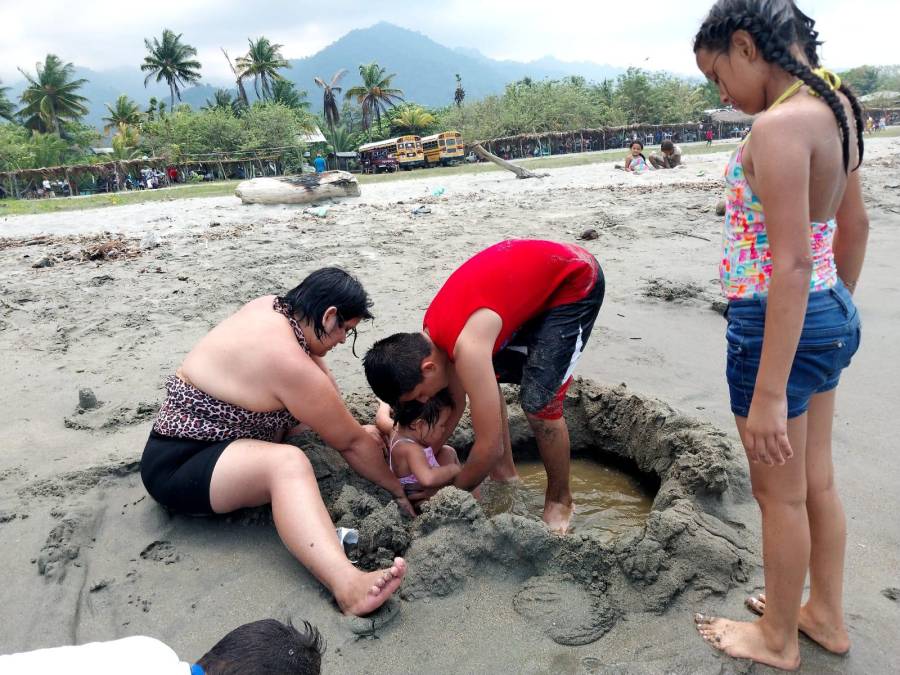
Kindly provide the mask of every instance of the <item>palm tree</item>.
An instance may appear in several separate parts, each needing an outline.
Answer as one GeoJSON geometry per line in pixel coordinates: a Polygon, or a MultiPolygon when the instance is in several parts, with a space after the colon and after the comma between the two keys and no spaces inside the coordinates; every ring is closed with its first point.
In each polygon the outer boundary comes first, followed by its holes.
{"type": "Polygon", "coordinates": [[[109,114],[101,120],[106,123],[103,129],[104,133],[108,133],[112,130],[122,126],[133,126],[139,124],[141,117],[141,113],[137,104],[125,95],[123,94],[118,97],[114,107],[107,103],[105,104],[109,114]]]}
{"type": "Polygon", "coordinates": [[[392,126],[401,130],[405,130],[414,135],[421,135],[422,132],[435,123],[435,119],[433,115],[419,106],[407,106],[395,115],[392,121],[392,126]]]}
{"type": "Polygon", "coordinates": [[[118,128],[118,132],[112,139],[113,159],[122,160],[133,159],[142,153],[138,147],[140,140],[139,132],[133,127],[122,123],[118,128]]]}
{"type": "Polygon", "coordinates": [[[226,50],[222,47],[221,49],[235,78],[238,94],[238,99],[234,108],[241,106],[246,107],[250,106],[243,82],[243,76],[239,74],[226,50]]]}
{"type": "Polygon", "coordinates": [[[337,105],[337,97],[340,93],[343,87],[338,86],[340,81],[346,73],[346,69],[340,69],[332,77],[330,83],[326,83],[324,79],[320,77],[314,77],[314,81],[323,91],[323,113],[325,120],[331,131],[333,137],[335,134],[335,127],[340,121],[340,114],[337,105]]]}
{"type": "Polygon", "coordinates": [[[387,75],[385,68],[374,63],[359,65],[359,73],[363,84],[351,88],[345,94],[345,99],[354,99],[361,106],[363,127],[369,129],[373,113],[380,128],[381,122],[381,114],[398,102],[403,100],[403,94],[402,90],[391,87],[392,81],[396,74],[387,75]]]}
{"type": "Polygon", "coordinates": [[[247,54],[236,59],[237,70],[241,78],[246,77],[253,77],[254,83],[254,90],[260,99],[260,86],[262,94],[261,98],[265,100],[271,98],[272,91],[271,87],[273,82],[282,78],[277,69],[290,68],[289,62],[284,59],[280,51],[283,45],[271,43],[266,37],[261,37],[254,41],[248,38],[249,48],[247,54]]]}
{"type": "Polygon", "coordinates": [[[74,70],[72,63],[63,63],[55,54],[48,54],[43,64],[37,63],[35,76],[18,69],[26,78],[28,85],[20,97],[24,107],[18,113],[25,118],[24,126],[43,133],[52,132],[59,136],[62,130],[62,121],[76,121],[88,112],[87,99],[76,92],[88,81],[82,78],[71,80],[74,70]]]}
{"type": "Polygon", "coordinates": [[[148,102],[148,106],[145,113],[147,120],[152,121],[157,117],[163,118],[165,110],[165,105],[163,101],[159,100],[155,97],[151,97],[148,102]]]}
{"type": "Polygon", "coordinates": [[[297,90],[293,82],[282,78],[274,81],[271,88],[271,100],[282,104],[289,108],[296,110],[304,110],[308,108],[310,104],[306,99],[307,92],[303,90],[297,90]]]}
{"type": "Polygon", "coordinates": [[[213,99],[206,99],[206,105],[201,108],[203,110],[213,110],[217,109],[228,110],[232,110],[236,102],[229,90],[222,88],[218,88],[214,93],[213,99]]]}
{"type": "Polygon", "coordinates": [[[461,77],[459,74],[455,74],[456,82],[456,88],[454,94],[454,101],[457,107],[461,107],[466,95],[465,91],[462,85],[461,77]]]}
{"type": "Polygon", "coordinates": [[[155,75],[157,83],[165,79],[170,89],[170,110],[174,111],[175,98],[181,99],[180,90],[186,85],[198,82],[201,76],[199,71],[201,67],[200,62],[193,59],[197,52],[194,47],[181,42],[181,34],[176,34],[168,29],[164,29],[161,42],[155,38],[151,41],[145,38],[144,42],[149,53],[141,66],[141,70],[147,72],[144,83],[146,87],[149,80],[155,75]]]}
{"type": "Polygon", "coordinates": [[[11,101],[7,98],[6,93],[9,89],[9,87],[0,86],[0,118],[12,121],[14,114],[14,107],[11,101]]]}

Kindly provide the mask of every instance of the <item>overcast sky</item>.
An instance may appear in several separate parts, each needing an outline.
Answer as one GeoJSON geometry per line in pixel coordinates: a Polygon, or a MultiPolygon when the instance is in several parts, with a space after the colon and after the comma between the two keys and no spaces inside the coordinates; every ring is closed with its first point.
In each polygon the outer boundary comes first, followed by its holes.
{"type": "MultiPolygon", "coordinates": [[[[29,70],[50,51],[74,63],[99,70],[141,64],[145,51],[142,38],[159,35],[167,27],[183,34],[183,39],[198,48],[204,79],[212,83],[226,81],[227,66],[218,48],[224,47],[234,55],[246,50],[246,37],[264,35],[283,46],[284,56],[294,59],[315,53],[353,28],[366,27],[382,20],[420,31],[445,46],[476,48],[489,57],[527,61],[550,55],[566,61],[582,60],[695,74],[690,40],[710,4],[709,0],[644,0],[640,2],[581,0],[436,0],[424,3],[413,0],[342,0],[338,2],[295,0],[152,0],[148,2],[47,0],[28,3],[17,0],[0,0],[0,76],[6,83],[20,78],[16,66],[29,70]]],[[[898,63],[897,35],[900,30],[900,3],[895,0],[801,0],[800,6],[816,20],[825,43],[825,64],[836,67],[898,63]]]]}

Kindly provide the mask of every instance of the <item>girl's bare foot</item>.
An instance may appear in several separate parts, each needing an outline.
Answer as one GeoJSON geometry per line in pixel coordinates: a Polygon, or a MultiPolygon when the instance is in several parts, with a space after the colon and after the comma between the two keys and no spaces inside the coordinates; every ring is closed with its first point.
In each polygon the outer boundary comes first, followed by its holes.
{"type": "Polygon", "coordinates": [[[342,612],[349,615],[364,616],[378,609],[399,587],[406,572],[406,561],[398,556],[390,568],[368,573],[361,573],[339,594],[335,595],[342,612]]]}
{"type": "MultiPolygon", "coordinates": [[[[850,642],[848,634],[842,620],[835,626],[835,622],[821,619],[808,605],[801,606],[798,623],[800,632],[830,652],[840,655],[846,654],[850,648],[850,642]]],[[[761,617],[765,612],[766,600],[765,594],[760,594],[748,597],[745,601],[746,607],[761,617]]]]}
{"type": "Polygon", "coordinates": [[[708,644],[732,657],[748,659],[780,669],[793,671],[798,669],[800,665],[799,647],[795,644],[791,645],[781,651],[772,650],[767,644],[762,630],[758,623],[738,622],[716,617],[711,617],[701,614],[695,614],[694,619],[698,632],[708,644]]]}

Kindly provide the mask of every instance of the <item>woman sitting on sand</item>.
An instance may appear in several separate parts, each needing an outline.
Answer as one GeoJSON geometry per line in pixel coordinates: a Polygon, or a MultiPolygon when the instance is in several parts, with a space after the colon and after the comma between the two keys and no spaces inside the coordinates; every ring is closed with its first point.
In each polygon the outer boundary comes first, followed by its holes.
{"type": "Polygon", "coordinates": [[[367,574],[353,567],[345,555],[321,497],[311,463],[297,447],[281,443],[286,431],[305,422],[328,444],[340,451],[352,469],[391,492],[404,510],[413,513],[402,487],[383,459],[381,437],[359,425],[346,409],[323,357],[354,332],[359,321],[371,318],[369,297],[356,279],[338,268],[326,268],[315,271],[284,297],[264,296],[248,303],[211,330],[189,353],[174,375],[166,380],[167,397],[157,416],[141,460],[141,476],[152,498],[176,512],[193,515],[221,514],[271,503],[275,525],[284,544],[334,595],[343,613],[363,615],[375,610],[397,589],[406,570],[403,558],[396,558],[391,568],[367,574]]]}

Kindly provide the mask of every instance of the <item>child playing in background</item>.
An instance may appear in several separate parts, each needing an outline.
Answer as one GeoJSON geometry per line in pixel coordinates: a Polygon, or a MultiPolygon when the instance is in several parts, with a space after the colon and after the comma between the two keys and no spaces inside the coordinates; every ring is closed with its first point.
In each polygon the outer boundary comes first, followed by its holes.
{"type": "Polygon", "coordinates": [[[392,471],[399,479],[411,501],[415,503],[425,500],[438,489],[451,484],[461,468],[456,452],[451,446],[443,445],[436,453],[433,448],[447,433],[446,426],[453,407],[449,392],[443,389],[425,403],[414,401],[401,404],[395,409],[382,402],[376,416],[376,426],[386,439],[388,447],[388,462],[392,471]]]}
{"type": "Polygon", "coordinates": [[[711,645],[733,657],[750,659],[789,671],[800,667],[798,629],[829,651],[843,655],[851,647],[842,608],[846,523],[841,501],[834,486],[831,445],[836,386],[860,343],[860,319],[852,297],[862,267],[869,227],[858,170],[863,154],[863,120],[857,100],[835,75],[819,67],[816,24],[789,0],[718,0],[695,36],[694,50],[698,67],[719,89],[721,100],[754,116],[762,112],[726,167],[727,190],[724,247],[719,270],[724,293],[728,297],[726,374],[736,426],[747,454],[753,493],[761,509],[765,594],[748,598],[747,607],[762,617],[753,623],[696,615],[698,632],[711,645]],[[810,582],[808,600],[801,605],[807,570],[810,582]]]}
{"type": "Polygon", "coordinates": [[[630,144],[630,152],[625,159],[624,170],[629,172],[640,173],[650,168],[643,153],[644,144],[636,140],[630,144]]]}

